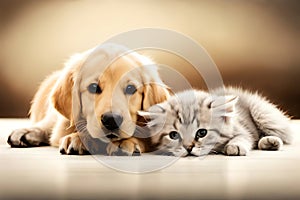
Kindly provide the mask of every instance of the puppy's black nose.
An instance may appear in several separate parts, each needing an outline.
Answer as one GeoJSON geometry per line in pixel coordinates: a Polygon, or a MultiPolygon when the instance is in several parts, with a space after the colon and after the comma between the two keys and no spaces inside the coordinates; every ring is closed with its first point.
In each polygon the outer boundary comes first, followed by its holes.
{"type": "Polygon", "coordinates": [[[109,130],[115,130],[119,128],[123,121],[123,117],[120,115],[116,113],[108,112],[106,113],[104,113],[101,117],[101,121],[104,127],[109,130]]]}

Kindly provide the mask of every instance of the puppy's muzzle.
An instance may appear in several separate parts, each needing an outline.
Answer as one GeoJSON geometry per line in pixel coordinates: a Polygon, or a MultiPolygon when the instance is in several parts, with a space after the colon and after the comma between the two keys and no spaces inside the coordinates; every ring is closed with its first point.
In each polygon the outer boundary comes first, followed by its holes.
{"type": "Polygon", "coordinates": [[[112,131],[119,129],[119,128],[121,125],[123,121],[123,117],[119,114],[111,112],[106,112],[108,113],[104,113],[101,117],[101,121],[104,127],[109,130],[112,131]]]}

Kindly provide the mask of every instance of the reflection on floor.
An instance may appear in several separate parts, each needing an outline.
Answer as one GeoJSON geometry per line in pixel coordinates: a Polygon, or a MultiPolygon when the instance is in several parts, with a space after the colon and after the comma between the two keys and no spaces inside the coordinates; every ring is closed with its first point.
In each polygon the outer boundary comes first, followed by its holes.
{"type": "MultiPolygon", "coordinates": [[[[300,133],[296,135],[294,145],[285,146],[281,151],[252,151],[247,157],[228,157],[220,155],[214,155],[203,158],[190,157],[177,159],[173,157],[152,156],[148,155],[140,157],[109,157],[101,156],[96,158],[91,156],[74,156],[60,155],[58,149],[51,147],[29,148],[10,148],[5,142],[8,135],[12,129],[28,126],[28,120],[16,119],[0,119],[0,199],[99,199],[103,198],[122,199],[160,198],[185,199],[281,199],[300,199],[300,133]],[[110,168],[112,167],[128,171],[150,171],[154,169],[163,168],[152,172],[138,174],[123,172],[110,168]]],[[[300,121],[292,121],[293,126],[300,131],[300,121]]]]}

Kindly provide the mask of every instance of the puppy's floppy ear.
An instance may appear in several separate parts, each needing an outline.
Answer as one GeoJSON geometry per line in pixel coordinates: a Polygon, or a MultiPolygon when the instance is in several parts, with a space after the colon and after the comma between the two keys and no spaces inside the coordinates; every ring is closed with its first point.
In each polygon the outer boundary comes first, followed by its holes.
{"type": "Polygon", "coordinates": [[[157,83],[149,83],[144,86],[143,97],[142,105],[142,109],[144,110],[148,109],[152,105],[160,103],[168,99],[170,95],[169,93],[169,89],[165,85],[157,83]]]}
{"type": "Polygon", "coordinates": [[[141,109],[144,110],[148,109],[152,105],[160,103],[166,100],[170,95],[169,93],[170,89],[164,84],[159,75],[157,66],[156,65],[149,57],[133,52],[131,52],[130,57],[131,55],[134,60],[136,60],[141,67],[140,69],[141,71],[144,86],[143,94],[143,98],[142,102],[141,109]]]}
{"type": "Polygon", "coordinates": [[[69,119],[71,118],[72,113],[71,108],[72,110],[72,90],[74,82],[73,83],[72,73],[67,73],[63,80],[59,80],[59,84],[58,82],[52,94],[52,99],[55,109],[61,113],[64,116],[69,119]]]}
{"type": "Polygon", "coordinates": [[[65,67],[63,70],[52,91],[51,98],[52,96],[52,102],[56,110],[68,119],[72,120],[72,96],[74,84],[74,79],[76,75],[76,71],[78,71],[83,59],[82,60],[83,56],[81,54],[77,54],[73,56],[72,56],[69,61],[66,62],[65,67]]]}
{"type": "Polygon", "coordinates": [[[146,121],[147,126],[149,127],[153,127],[158,125],[159,124],[164,123],[165,119],[166,113],[165,103],[160,103],[162,104],[157,104],[152,106],[146,111],[138,111],[138,115],[143,116],[146,121]]]}
{"type": "Polygon", "coordinates": [[[164,104],[162,103],[160,104],[156,104],[152,106],[146,111],[143,110],[139,111],[138,112],[139,115],[145,117],[147,119],[151,120],[151,119],[164,114],[166,113],[166,109],[164,108],[164,104]]]}
{"type": "MultiPolygon", "coordinates": [[[[169,89],[163,84],[149,83],[151,84],[148,84],[144,85],[143,94],[141,105],[141,110],[148,110],[151,106],[162,102],[168,99],[170,95],[169,93],[169,89]]],[[[140,111],[140,112],[137,113],[137,125],[142,126],[144,126],[150,120],[148,115],[147,114],[140,111]]]]}

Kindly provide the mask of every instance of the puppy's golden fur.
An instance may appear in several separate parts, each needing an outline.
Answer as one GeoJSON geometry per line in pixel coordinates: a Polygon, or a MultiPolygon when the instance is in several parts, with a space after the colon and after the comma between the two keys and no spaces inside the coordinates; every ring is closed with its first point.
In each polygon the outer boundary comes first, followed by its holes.
{"type": "Polygon", "coordinates": [[[64,69],[54,73],[44,80],[34,97],[30,111],[33,124],[32,127],[13,131],[7,142],[13,147],[21,147],[47,145],[59,146],[62,153],[71,154],[84,154],[87,150],[86,145],[83,145],[83,140],[87,139],[92,141],[96,138],[105,143],[109,143],[107,149],[107,153],[111,154],[118,149],[113,147],[111,141],[118,143],[120,147],[131,153],[137,148],[143,152],[145,148],[143,144],[139,146],[136,139],[132,137],[139,119],[137,113],[138,110],[146,109],[152,105],[163,101],[167,99],[169,95],[167,87],[163,83],[160,78],[155,65],[150,59],[135,52],[125,52],[128,50],[121,46],[112,44],[106,44],[101,46],[73,56],[65,65],[64,69]],[[114,112],[118,113],[122,116],[123,121],[118,130],[112,132],[105,129],[101,122],[101,116],[108,112],[114,112]],[[91,83],[97,83],[102,92],[96,94],[92,93],[87,89],[91,83]],[[134,86],[137,90],[132,94],[126,94],[124,91],[128,85],[134,86]],[[114,134],[114,138],[110,139],[106,136],[110,134],[114,134]],[[83,130],[78,131],[79,128],[83,130]]]}

